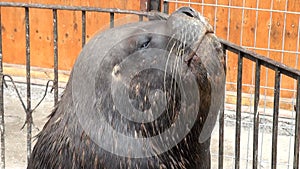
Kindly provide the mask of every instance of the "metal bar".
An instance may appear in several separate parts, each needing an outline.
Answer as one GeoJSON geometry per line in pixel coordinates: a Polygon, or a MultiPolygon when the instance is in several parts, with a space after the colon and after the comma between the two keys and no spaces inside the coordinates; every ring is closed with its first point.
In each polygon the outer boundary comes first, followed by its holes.
{"type": "Polygon", "coordinates": [[[161,0],[158,0],[156,1],[158,3],[157,9],[154,8],[155,7],[155,1],[153,1],[151,0],[151,7],[153,7],[151,8],[152,11],[154,9],[154,10],[161,11],[162,8],[161,8],[161,5],[162,5],[161,0]],[[153,8],[153,9],[152,8],[153,8]]]}
{"type": "MultiPolygon", "coordinates": [[[[47,81],[46,86],[44,94],[40,100],[32,110],[32,112],[35,111],[35,110],[42,102],[45,98],[47,94],[48,89],[50,82],[54,83],[53,82],[52,80],[48,80],[48,83],[47,81]]],[[[11,79],[12,81],[12,78],[11,79]]]]}
{"type": "Polygon", "coordinates": [[[167,14],[169,13],[169,5],[168,1],[164,0],[163,3],[163,12],[167,14]]]}
{"type": "Polygon", "coordinates": [[[256,11],[256,10],[260,11],[271,12],[276,12],[281,13],[294,14],[299,15],[300,13],[300,12],[290,11],[276,10],[272,9],[260,8],[258,9],[250,7],[244,7],[244,8],[240,6],[225,5],[221,4],[216,5],[216,4],[205,3],[195,2],[175,1],[177,0],[164,0],[166,1],[170,3],[170,2],[172,3],[183,4],[198,5],[203,6],[216,7],[236,9],[252,10],[256,11]]]}
{"type": "MultiPolygon", "coordinates": [[[[299,115],[300,109],[300,79],[298,76],[298,78],[294,85],[294,89],[295,87],[297,88],[296,99],[296,105],[295,109],[296,113],[295,126],[294,146],[294,156],[293,167],[294,169],[298,169],[299,167],[299,156],[300,132],[300,113],[299,115]]],[[[300,18],[299,16],[298,23],[298,30],[297,47],[297,51],[299,51],[300,37],[300,18]]],[[[296,55],[296,59],[295,68],[299,67],[298,66],[298,59],[299,55],[297,53],[296,55]]]]}
{"type": "Polygon", "coordinates": [[[139,15],[139,21],[143,21],[143,16],[139,15]]]}
{"type": "Polygon", "coordinates": [[[58,34],[57,17],[57,10],[55,9],[53,9],[53,31],[54,53],[54,78],[53,82],[54,92],[54,105],[56,105],[58,101],[58,34]]]}
{"type": "MultiPolygon", "coordinates": [[[[225,102],[225,97],[224,99],[221,106],[219,117],[219,143],[218,166],[219,169],[223,169],[224,157],[224,118],[225,102]]],[[[223,46],[222,45],[223,50],[223,54],[226,55],[226,48],[223,46]]],[[[226,86],[225,84],[224,96],[225,96],[226,86]]]]}
{"type": "Polygon", "coordinates": [[[243,46],[241,47],[249,49],[260,50],[274,52],[288,53],[293,54],[300,54],[300,52],[296,51],[286,50],[280,49],[268,48],[264,48],[256,47],[254,44],[254,47],[250,46],[243,46]]]}
{"type": "Polygon", "coordinates": [[[0,113],[1,119],[0,123],[1,135],[1,161],[0,165],[1,169],[4,169],[5,167],[5,127],[4,110],[4,106],[3,101],[4,103],[3,94],[3,63],[2,46],[2,24],[1,17],[2,15],[1,10],[1,6],[0,8],[0,91],[0,113]]]}
{"type": "MultiPolygon", "coordinates": [[[[290,89],[282,88],[279,90],[283,91],[296,92],[296,89],[290,89]]],[[[261,86],[259,87],[262,89],[269,89],[273,90],[274,88],[275,87],[261,86]]],[[[255,87],[255,85],[249,84],[243,84],[243,86],[251,87],[255,87]]],[[[238,83],[234,82],[226,82],[226,84],[236,85],[238,83]]],[[[291,103],[289,101],[285,101],[284,100],[281,102],[291,103]]]]}
{"type": "Polygon", "coordinates": [[[258,163],[258,140],[259,122],[259,116],[258,107],[260,91],[260,77],[261,67],[259,61],[256,61],[255,81],[255,88],[254,105],[254,119],[253,117],[254,123],[253,122],[254,127],[253,136],[253,169],[257,169],[258,163]]]}
{"type": "Polygon", "coordinates": [[[241,126],[241,107],[242,89],[242,78],[243,60],[243,56],[244,54],[240,52],[238,56],[238,68],[237,85],[237,95],[236,112],[236,128],[235,145],[235,169],[239,169],[240,167],[240,144],[241,126]]]}
{"type": "Polygon", "coordinates": [[[300,133],[300,77],[298,77],[297,82],[297,89],[296,106],[296,117],[295,128],[294,145],[294,156],[293,167],[294,169],[298,169],[299,167],[299,155],[300,133]]]}
{"type": "Polygon", "coordinates": [[[275,73],[275,80],[274,97],[274,101],[273,118],[273,122],[272,139],[272,169],[276,169],[277,157],[277,149],[278,131],[278,120],[279,108],[280,90],[280,80],[281,72],[278,70],[276,70],[275,73]]]}
{"type": "Polygon", "coordinates": [[[27,132],[27,157],[28,161],[30,158],[31,150],[31,146],[32,128],[32,120],[31,101],[31,93],[30,74],[30,33],[29,12],[29,8],[26,7],[25,10],[25,20],[26,44],[26,76],[27,94],[27,105],[26,114],[27,132]]]}
{"type": "Polygon", "coordinates": [[[224,149],[224,108],[225,110],[224,105],[225,107],[224,102],[223,100],[221,107],[219,115],[219,148],[218,163],[218,167],[219,169],[223,169],[224,149]]]}
{"type": "Polygon", "coordinates": [[[114,26],[114,13],[110,13],[110,28],[113,28],[114,26]]]}
{"type": "Polygon", "coordinates": [[[251,147],[250,142],[250,132],[251,134],[250,130],[253,130],[249,127],[247,131],[248,131],[247,134],[247,145],[246,150],[247,150],[246,165],[246,169],[248,169],[249,165],[248,166],[250,159],[249,155],[250,151],[250,145],[251,147]]]}
{"type": "MultiPolygon", "coordinates": [[[[25,112],[27,112],[27,109],[24,102],[23,101],[19,91],[18,90],[15,83],[13,79],[10,75],[3,75],[3,79],[2,79],[5,86],[8,87],[6,83],[5,77],[8,77],[9,78],[11,83],[12,83],[14,89],[19,99],[19,101],[20,101],[25,112]]],[[[26,124],[25,122],[24,126],[26,124]]]]}
{"type": "Polygon", "coordinates": [[[140,11],[150,11],[150,7],[151,5],[150,2],[151,4],[150,0],[140,0],[140,11]]]}
{"type": "Polygon", "coordinates": [[[82,48],[83,48],[86,42],[86,11],[82,11],[82,48]]]}
{"type": "Polygon", "coordinates": [[[253,61],[254,61],[258,60],[261,64],[261,65],[265,66],[274,70],[278,69],[281,73],[282,74],[284,74],[293,78],[296,79],[300,76],[300,71],[294,68],[289,67],[284,64],[273,60],[264,56],[258,54],[254,52],[243,48],[230,42],[219,38],[219,40],[225,47],[226,45],[226,49],[230,51],[238,54],[240,52],[244,53],[244,57],[253,61]]]}
{"type": "Polygon", "coordinates": [[[128,10],[123,10],[116,8],[103,8],[91,7],[77,6],[73,6],[55,5],[37,4],[31,3],[33,4],[25,3],[7,2],[0,2],[0,6],[11,7],[18,7],[37,8],[42,9],[59,10],[63,10],[82,11],[98,12],[113,13],[132,14],[138,15],[149,16],[153,16],[153,14],[145,12],[140,11],[128,10]]]}

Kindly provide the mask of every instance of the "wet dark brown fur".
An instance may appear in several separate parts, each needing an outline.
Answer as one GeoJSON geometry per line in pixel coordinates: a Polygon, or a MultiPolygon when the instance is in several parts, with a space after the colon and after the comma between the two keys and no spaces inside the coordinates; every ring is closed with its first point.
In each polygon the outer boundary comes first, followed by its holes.
{"type": "MultiPolygon", "coordinates": [[[[27,169],[70,168],[99,168],[118,169],[129,168],[146,169],[163,168],[210,169],[210,136],[202,143],[199,142],[199,137],[206,120],[210,120],[208,134],[210,135],[215,123],[218,111],[214,111],[212,117],[208,117],[208,113],[211,107],[212,99],[214,104],[219,105],[223,99],[216,96],[212,96],[212,83],[216,83],[216,91],[222,96],[225,83],[225,58],[222,52],[221,46],[211,30],[206,30],[200,42],[197,38],[197,30],[184,30],[189,28],[182,28],[188,36],[186,40],[191,46],[191,51],[195,51],[194,57],[186,61],[188,65],[188,69],[195,75],[199,90],[200,100],[199,110],[195,124],[185,138],[180,141],[176,146],[165,152],[151,157],[139,158],[134,158],[119,156],[111,153],[102,149],[90,138],[88,133],[82,127],[75,114],[78,110],[76,105],[73,100],[72,80],[74,72],[74,69],[72,73],[63,96],[58,104],[50,116],[50,118],[39,135],[36,145],[35,144],[27,169]],[[198,45],[201,44],[197,49],[193,47],[198,45]],[[207,69],[210,69],[211,74],[207,69]]],[[[86,71],[86,76],[89,76],[89,69],[99,69],[96,79],[96,83],[99,87],[96,86],[96,96],[105,102],[105,116],[113,128],[118,131],[131,136],[137,133],[141,136],[151,136],[160,134],[164,129],[169,127],[175,119],[180,108],[179,101],[181,99],[179,91],[174,89],[174,84],[171,77],[166,78],[163,72],[154,70],[150,72],[145,71],[136,76],[131,85],[132,89],[138,85],[149,85],[138,90],[131,90],[128,96],[137,101],[135,107],[137,107],[142,110],[146,109],[150,105],[143,97],[147,92],[153,88],[158,88],[166,81],[167,93],[170,102],[174,103],[169,106],[170,114],[163,114],[154,123],[145,123],[141,124],[132,122],[125,119],[113,110],[112,105],[108,104],[113,102],[109,92],[110,77],[101,72],[106,69],[108,74],[112,70],[114,65],[118,64],[126,56],[138,50],[143,50],[143,47],[133,45],[122,49],[122,46],[115,46],[112,51],[111,56],[100,65],[94,66],[92,61],[85,57],[91,53],[98,53],[93,48],[113,48],[107,44],[97,44],[102,46],[95,46],[87,44],[77,62],[83,62],[82,70],[86,71]],[[127,126],[126,129],[119,127],[121,124],[127,126]]],[[[169,37],[159,36],[152,36],[152,33],[145,37],[151,36],[149,47],[167,49],[175,53],[168,44],[172,39],[173,34],[180,36],[180,31],[177,32],[173,30],[179,30],[180,25],[176,25],[180,20],[187,23],[192,22],[199,17],[197,13],[189,8],[182,8],[177,11],[166,20],[153,21],[131,24],[106,32],[108,34],[133,34],[137,31],[126,32],[125,28],[132,27],[146,32],[150,30],[155,33],[159,33],[169,35],[169,37]],[[166,22],[170,23],[167,27],[166,22]]],[[[138,38],[129,39],[129,45],[133,41],[139,46],[139,40],[146,37],[138,38]]],[[[86,112],[86,116],[89,117],[89,112],[86,112]]],[[[96,40],[89,43],[98,42],[96,40]]]]}

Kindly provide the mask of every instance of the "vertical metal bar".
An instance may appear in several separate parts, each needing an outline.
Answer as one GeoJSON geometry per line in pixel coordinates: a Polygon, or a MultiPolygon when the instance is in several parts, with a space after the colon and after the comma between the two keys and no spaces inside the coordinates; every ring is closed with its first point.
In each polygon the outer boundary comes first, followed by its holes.
{"type": "Polygon", "coordinates": [[[54,82],[53,80],[54,86],[54,104],[56,105],[58,101],[58,34],[57,17],[57,10],[55,9],[53,9],[53,32],[54,52],[54,82]]]}
{"type": "Polygon", "coordinates": [[[249,164],[248,166],[249,162],[250,158],[249,159],[250,147],[250,132],[251,128],[249,126],[248,130],[247,141],[247,148],[246,146],[247,153],[246,162],[247,160],[246,164],[246,168],[244,169],[248,169],[249,164]]]}
{"type": "Polygon", "coordinates": [[[225,110],[224,105],[225,107],[224,102],[223,100],[221,107],[219,117],[219,148],[218,163],[218,167],[219,169],[223,169],[223,165],[224,151],[224,108],[225,110]]]}
{"type": "Polygon", "coordinates": [[[140,11],[150,11],[151,5],[151,4],[150,0],[140,0],[140,11]]]}
{"type": "Polygon", "coordinates": [[[0,113],[1,119],[0,123],[1,133],[1,161],[0,165],[1,169],[4,169],[5,167],[5,137],[4,139],[5,133],[5,129],[4,112],[4,108],[3,101],[4,103],[3,94],[3,63],[2,46],[2,30],[1,13],[1,6],[0,8],[0,113]]]}
{"type": "MultiPolygon", "coordinates": [[[[300,120],[299,121],[300,116],[299,114],[300,110],[299,105],[300,107],[300,97],[299,99],[300,91],[300,78],[298,78],[294,83],[294,90],[296,87],[296,92],[294,92],[294,98],[296,98],[296,105],[295,109],[296,113],[295,126],[294,146],[294,154],[293,167],[294,169],[299,168],[299,144],[300,130],[299,126],[300,120]],[[295,95],[296,93],[296,97],[295,95]]],[[[298,52],[299,51],[300,37],[300,18],[299,16],[298,23],[298,30],[297,47],[296,51],[298,52]]],[[[298,59],[299,55],[297,52],[296,57],[295,67],[297,70],[298,64],[298,59]]]]}
{"type": "Polygon", "coordinates": [[[141,15],[139,15],[139,21],[143,21],[143,16],[141,15]]]}
{"type": "MultiPolygon", "coordinates": [[[[224,99],[221,106],[219,117],[219,148],[218,163],[218,167],[219,169],[223,169],[224,150],[224,118],[225,102],[225,98],[224,99]]],[[[223,54],[226,55],[226,50],[224,45],[223,48],[223,54]]],[[[224,97],[227,97],[225,95],[224,93],[224,97]]],[[[226,89],[226,84],[225,87],[226,89]]],[[[225,89],[224,92],[226,91],[225,89]]]]}
{"type": "Polygon", "coordinates": [[[27,93],[27,107],[26,114],[27,132],[27,158],[29,161],[31,152],[31,146],[32,124],[32,120],[31,101],[31,95],[30,76],[30,34],[29,15],[29,9],[27,6],[25,9],[25,21],[26,45],[26,75],[27,93]]]}
{"type": "Polygon", "coordinates": [[[297,89],[296,106],[296,121],[295,125],[294,148],[294,156],[293,167],[294,169],[298,169],[299,167],[299,154],[300,132],[300,100],[300,77],[298,77],[297,82],[297,89]]]}
{"type": "Polygon", "coordinates": [[[82,48],[83,48],[86,42],[86,11],[82,11],[82,48]]]}
{"type": "Polygon", "coordinates": [[[280,75],[281,75],[279,70],[277,69],[275,72],[275,82],[274,97],[274,101],[273,118],[273,123],[272,140],[272,169],[276,169],[277,157],[277,147],[278,129],[278,120],[279,108],[280,90],[280,75]]]}
{"type": "MultiPolygon", "coordinates": [[[[162,6],[161,0],[157,0],[158,6],[156,10],[159,11],[161,11],[161,4],[162,6]]],[[[151,6],[154,6],[154,5],[152,5],[153,2],[153,4],[156,2],[150,1],[152,2],[151,4],[151,6]]],[[[152,8],[151,10],[153,10],[152,8]]],[[[155,8],[154,7],[154,9],[155,9],[155,8]]]]}
{"type": "Polygon", "coordinates": [[[169,13],[169,5],[168,1],[164,0],[163,3],[163,12],[167,14],[169,13]]]}
{"type": "Polygon", "coordinates": [[[238,68],[237,85],[237,94],[236,111],[236,129],[235,146],[235,169],[239,169],[240,167],[240,143],[241,125],[241,103],[242,97],[241,99],[242,93],[242,78],[243,60],[243,54],[240,52],[239,51],[238,58],[238,68]]]}
{"type": "Polygon", "coordinates": [[[110,28],[113,28],[114,26],[114,13],[112,11],[110,14],[110,28]]]}
{"type": "Polygon", "coordinates": [[[260,78],[261,66],[258,60],[256,60],[256,64],[255,79],[255,87],[254,104],[254,124],[253,141],[253,169],[257,169],[258,163],[257,165],[258,155],[258,140],[259,122],[259,117],[258,106],[259,102],[260,88],[260,78]]]}

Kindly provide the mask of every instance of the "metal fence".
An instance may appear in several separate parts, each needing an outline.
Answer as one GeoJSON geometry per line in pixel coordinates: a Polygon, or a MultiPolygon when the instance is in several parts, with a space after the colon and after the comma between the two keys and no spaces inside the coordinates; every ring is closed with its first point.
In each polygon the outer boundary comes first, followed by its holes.
{"type": "MultiPolygon", "coordinates": [[[[231,52],[235,53],[235,56],[231,55],[229,56],[238,58],[237,81],[236,101],[235,126],[235,141],[234,164],[235,168],[244,168],[240,166],[241,141],[242,107],[242,92],[243,64],[245,60],[253,62],[255,65],[254,104],[253,117],[253,143],[252,162],[253,168],[258,168],[259,162],[259,137],[261,116],[258,110],[259,108],[261,69],[266,67],[275,72],[273,111],[272,118],[272,153],[270,154],[272,158],[271,162],[272,168],[276,168],[278,151],[277,152],[278,134],[279,105],[280,103],[281,77],[284,75],[289,77],[295,80],[297,85],[295,111],[296,112],[294,133],[292,137],[294,138],[293,151],[293,168],[299,168],[299,165],[300,117],[299,113],[300,109],[300,71],[289,67],[281,63],[277,62],[236,45],[225,40],[220,39],[221,42],[224,48],[224,52],[231,52]]],[[[31,99],[31,83],[30,48],[30,32],[29,11],[34,8],[52,10],[53,16],[53,34],[54,54],[53,58],[54,64],[54,79],[49,79],[49,80],[46,86],[46,91],[51,81],[53,83],[54,97],[54,104],[56,104],[58,100],[58,25],[57,11],[60,10],[81,11],[82,15],[82,46],[84,46],[86,39],[86,12],[101,12],[110,14],[110,26],[114,27],[114,17],[115,13],[129,14],[138,15],[141,21],[145,15],[146,16],[151,15],[151,13],[115,9],[106,9],[86,7],[63,6],[34,4],[16,3],[0,2],[0,7],[15,7],[24,8],[25,17],[26,57],[26,84],[27,90],[26,105],[22,100],[17,88],[15,88],[20,100],[26,114],[27,140],[27,158],[29,158],[31,152],[32,134],[32,111],[40,104],[44,97],[41,100],[36,106],[32,106],[31,99]]],[[[1,168],[5,168],[5,126],[3,93],[5,81],[11,81],[14,86],[14,81],[11,76],[3,74],[3,68],[2,61],[3,57],[2,53],[2,38],[0,38],[0,104],[1,154],[1,168]]],[[[224,151],[224,145],[225,139],[224,135],[226,122],[225,117],[226,113],[224,104],[222,111],[220,111],[218,128],[219,132],[218,136],[219,144],[217,158],[218,156],[218,168],[224,168],[224,158],[226,157],[224,151]]],[[[166,13],[168,10],[168,1],[164,1],[163,9],[166,13]]],[[[1,16],[1,10],[0,13],[0,27],[1,29],[1,16]]],[[[2,37],[1,30],[0,30],[0,37],[2,37]]]]}

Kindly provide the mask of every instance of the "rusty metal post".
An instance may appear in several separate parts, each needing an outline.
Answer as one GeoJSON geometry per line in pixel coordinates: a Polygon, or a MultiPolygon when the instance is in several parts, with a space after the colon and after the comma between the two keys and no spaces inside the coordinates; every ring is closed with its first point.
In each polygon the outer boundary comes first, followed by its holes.
{"type": "Polygon", "coordinates": [[[140,10],[143,11],[149,11],[150,7],[150,0],[140,0],[140,10]]]}
{"type": "Polygon", "coordinates": [[[53,9],[53,36],[54,52],[54,82],[53,80],[54,88],[54,105],[57,105],[58,101],[58,35],[57,14],[57,10],[55,9],[53,9]]]}
{"type": "Polygon", "coordinates": [[[160,11],[161,9],[161,0],[140,0],[140,10],[143,11],[160,11]]]}
{"type": "Polygon", "coordinates": [[[30,158],[31,152],[31,146],[32,128],[32,122],[33,122],[32,118],[31,103],[31,96],[30,71],[30,36],[29,9],[28,7],[25,7],[25,26],[26,50],[26,76],[27,94],[27,100],[26,115],[27,133],[27,160],[31,159],[30,158]]]}
{"type": "Polygon", "coordinates": [[[1,161],[0,165],[1,169],[4,169],[5,167],[5,134],[4,111],[4,107],[3,90],[3,67],[2,63],[3,59],[2,50],[2,31],[1,14],[1,6],[0,9],[0,119],[1,143],[1,161]]]}

